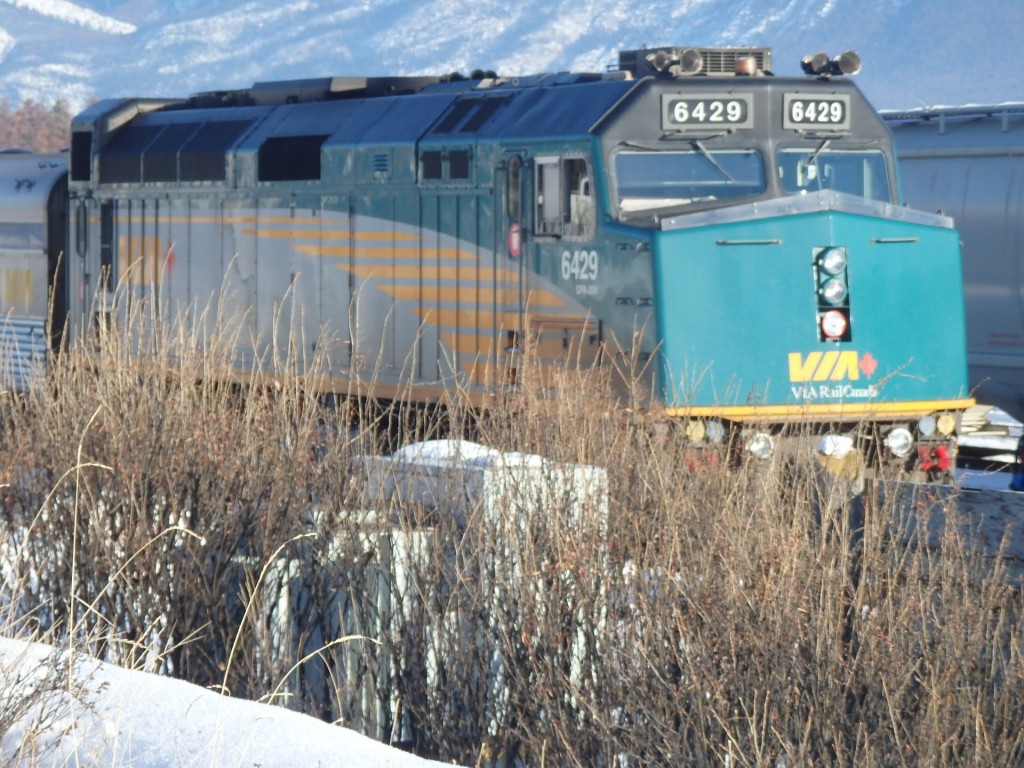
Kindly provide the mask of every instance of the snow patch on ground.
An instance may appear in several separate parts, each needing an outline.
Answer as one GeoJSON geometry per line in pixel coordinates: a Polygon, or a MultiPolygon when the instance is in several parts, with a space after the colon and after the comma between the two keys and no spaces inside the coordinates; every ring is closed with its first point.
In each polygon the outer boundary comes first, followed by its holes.
{"type": "MultiPolygon", "coordinates": [[[[143,672],[128,670],[84,657],[74,667],[75,690],[80,684],[84,689],[72,697],[59,687],[46,710],[59,715],[37,742],[55,750],[45,764],[68,766],[112,766],[116,768],[176,768],[180,766],[242,768],[282,768],[341,765],[351,768],[425,768],[444,765],[402,752],[344,728],[275,706],[232,698],[185,682],[143,672]]],[[[54,672],[55,649],[47,645],[0,638],[0,704],[13,693],[29,691],[54,672]]],[[[0,762],[10,765],[20,740],[40,711],[27,713],[0,741],[0,762]]]]}

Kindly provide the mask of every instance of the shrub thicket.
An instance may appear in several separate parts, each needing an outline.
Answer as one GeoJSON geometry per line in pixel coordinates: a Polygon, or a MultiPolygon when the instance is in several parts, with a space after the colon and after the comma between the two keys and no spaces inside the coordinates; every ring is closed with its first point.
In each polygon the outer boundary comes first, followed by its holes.
{"type": "MultiPolygon", "coordinates": [[[[838,494],[812,457],[788,452],[769,464],[736,461],[689,445],[682,431],[653,417],[641,402],[612,408],[598,375],[569,373],[558,397],[537,398],[527,389],[481,416],[449,403],[446,435],[607,471],[607,492],[581,498],[550,492],[536,505],[529,482],[512,489],[497,508],[465,499],[466,475],[453,471],[441,494],[458,507],[398,502],[368,486],[367,447],[376,444],[387,411],[320,395],[317,377],[259,373],[225,384],[229,344],[200,346],[184,334],[106,334],[61,356],[46,383],[24,396],[0,398],[0,495],[11,624],[74,639],[94,655],[304,711],[428,755],[469,765],[918,766],[1009,765],[1024,761],[1020,593],[949,528],[939,541],[924,541],[931,510],[956,518],[955,493],[913,494],[895,477],[855,499],[838,494]]],[[[433,435],[420,424],[397,442],[433,435]]]]}

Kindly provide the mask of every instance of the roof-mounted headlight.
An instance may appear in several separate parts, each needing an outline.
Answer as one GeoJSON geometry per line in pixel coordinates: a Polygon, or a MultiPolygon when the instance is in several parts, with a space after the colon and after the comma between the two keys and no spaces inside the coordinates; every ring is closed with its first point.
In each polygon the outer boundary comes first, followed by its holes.
{"type": "Polygon", "coordinates": [[[830,68],[833,74],[850,76],[859,73],[861,69],[862,63],[860,56],[852,50],[849,50],[832,59],[830,68]]]}
{"type": "Polygon", "coordinates": [[[681,51],[678,59],[679,73],[687,75],[695,74],[703,70],[704,64],[703,58],[701,54],[698,50],[692,48],[688,48],[681,51]]]}
{"type": "Polygon", "coordinates": [[[826,53],[820,52],[804,56],[800,62],[802,70],[806,74],[827,77],[835,75],[856,75],[861,69],[861,59],[856,52],[849,50],[831,59],[826,53]]]}
{"type": "Polygon", "coordinates": [[[680,50],[676,49],[670,50],[661,49],[648,54],[645,58],[649,65],[658,72],[674,75],[691,75],[700,72],[703,68],[703,57],[698,50],[690,48],[680,50]]]}
{"type": "Polygon", "coordinates": [[[814,54],[805,55],[801,60],[800,64],[802,69],[805,74],[821,75],[826,74],[830,63],[828,55],[823,52],[818,52],[814,54]]]}

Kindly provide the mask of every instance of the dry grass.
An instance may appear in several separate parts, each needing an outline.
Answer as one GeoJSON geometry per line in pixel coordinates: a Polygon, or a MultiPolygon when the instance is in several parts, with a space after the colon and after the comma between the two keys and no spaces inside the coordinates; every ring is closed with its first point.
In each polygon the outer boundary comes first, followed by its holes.
{"type": "MultiPolygon", "coordinates": [[[[607,471],[607,501],[549,494],[541,505],[512,494],[499,509],[465,501],[465,474],[453,471],[442,493],[462,502],[462,514],[398,504],[381,495],[369,513],[364,458],[382,422],[414,425],[398,442],[439,435],[436,422],[391,418],[388,409],[315,396],[320,361],[294,361],[283,350],[267,371],[226,386],[230,344],[200,343],[181,331],[150,332],[143,316],[130,334],[109,333],[60,357],[47,384],[22,397],[0,397],[0,510],[5,524],[6,588],[1,592],[5,631],[70,641],[95,656],[291,707],[436,757],[466,765],[913,766],[1014,765],[1024,761],[1021,595],[950,533],[938,548],[919,539],[924,526],[909,527],[898,477],[856,500],[828,498],[829,482],[812,459],[798,455],[770,464],[733,462],[688,444],[682,432],[652,417],[639,396],[624,409],[606,404],[607,382],[596,373],[566,372],[556,398],[538,398],[525,388],[483,418],[454,401],[447,404],[442,434],[607,471]]],[[[26,698],[5,685],[0,701],[0,734],[26,698]]],[[[913,509],[918,522],[940,501],[913,509]]]]}

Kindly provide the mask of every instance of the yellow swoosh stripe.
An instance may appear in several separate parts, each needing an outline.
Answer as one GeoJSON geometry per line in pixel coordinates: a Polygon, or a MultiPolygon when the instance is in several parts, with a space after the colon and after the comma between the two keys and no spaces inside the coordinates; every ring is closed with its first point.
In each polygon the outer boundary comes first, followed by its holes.
{"type": "Polygon", "coordinates": [[[729,406],[669,407],[664,410],[669,416],[688,417],[715,417],[738,421],[770,420],[775,419],[792,420],[810,416],[826,416],[845,421],[874,417],[898,418],[903,417],[920,417],[936,411],[953,410],[963,410],[976,404],[974,398],[948,399],[948,400],[825,404],[746,406],[729,406]]]}
{"type": "MultiPolygon", "coordinates": [[[[478,256],[462,249],[452,248],[418,247],[390,247],[386,244],[377,248],[364,244],[357,244],[354,255],[361,259],[381,259],[388,260],[395,259],[412,260],[431,259],[478,260],[478,256]]],[[[291,248],[301,253],[315,257],[335,257],[346,258],[352,255],[352,248],[348,245],[316,245],[294,244],[291,248]]]]}
{"type": "Polygon", "coordinates": [[[339,269],[352,272],[358,276],[366,276],[387,274],[390,278],[399,279],[420,280],[428,282],[433,281],[458,281],[474,283],[494,283],[515,284],[518,279],[518,274],[511,270],[471,265],[459,266],[442,266],[435,264],[426,264],[422,266],[406,265],[396,266],[389,269],[387,265],[358,264],[353,266],[345,265],[336,265],[339,269]]]}
{"type": "MultiPolygon", "coordinates": [[[[321,230],[317,229],[281,228],[280,229],[244,227],[241,233],[271,239],[301,239],[317,237],[327,240],[348,240],[354,234],[348,230],[336,229],[321,230]]],[[[390,241],[419,242],[421,238],[417,235],[398,232],[379,232],[358,231],[354,233],[355,241],[390,241]]],[[[267,221],[261,219],[259,224],[263,224],[267,221]]]]}
{"type": "MultiPolygon", "coordinates": [[[[449,286],[423,285],[377,285],[373,286],[397,300],[476,304],[509,304],[519,306],[519,292],[515,287],[511,286],[497,288],[483,287],[471,284],[449,286]]],[[[541,290],[532,290],[530,294],[530,306],[534,308],[555,306],[560,307],[565,305],[564,301],[552,292],[541,290]]],[[[575,313],[562,315],[556,313],[555,317],[568,317],[579,318],[575,313]]]]}

